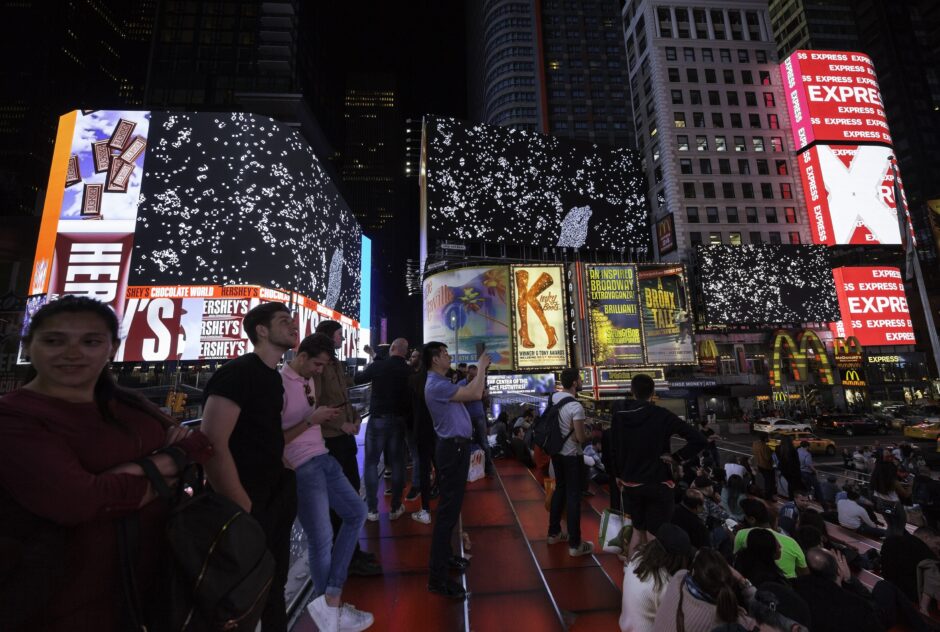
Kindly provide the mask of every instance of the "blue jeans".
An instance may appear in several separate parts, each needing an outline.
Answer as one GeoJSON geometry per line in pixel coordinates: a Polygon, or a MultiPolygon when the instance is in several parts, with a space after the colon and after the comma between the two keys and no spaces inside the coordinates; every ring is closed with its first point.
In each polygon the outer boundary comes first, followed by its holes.
{"type": "Polygon", "coordinates": [[[377,512],[378,465],[380,456],[384,453],[385,464],[392,472],[392,511],[396,510],[401,504],[405,476],[404,443],[404,418],[397,416],[376,416],[368,421],[365,440],[365,453],[364,474],[367,504],[369,512],[377,512]]]}
{"type": "Polygon", "coordinates": [[[322,595],[339,596],[347,577],[347,571],[358,541],[358,536],[366,518],[365,508],[357,492],[351,485],[338,461],[328,453],[312,458],[304,463],[296,470],[298,503],[297,516],[307,536],[309,568],[316,596],[322,595]],[[331,508],[343,521],[334,545],[330,516],[331,508]]]}

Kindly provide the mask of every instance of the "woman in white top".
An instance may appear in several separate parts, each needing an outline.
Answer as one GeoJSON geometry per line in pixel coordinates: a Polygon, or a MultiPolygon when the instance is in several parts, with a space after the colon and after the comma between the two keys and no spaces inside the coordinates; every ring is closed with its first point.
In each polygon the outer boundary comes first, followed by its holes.
{"type": "Polygon", "coordinates": [[[690,540],[686,532],[672,523],[665,523],[656,533],[656,538],[636,551],[625,567],[622,600],[622,609],[619,625],[622,632],[649,632],[652,628],[661,599],[671,578],[677,571],[688,568],[693,552],[690,540]]]}

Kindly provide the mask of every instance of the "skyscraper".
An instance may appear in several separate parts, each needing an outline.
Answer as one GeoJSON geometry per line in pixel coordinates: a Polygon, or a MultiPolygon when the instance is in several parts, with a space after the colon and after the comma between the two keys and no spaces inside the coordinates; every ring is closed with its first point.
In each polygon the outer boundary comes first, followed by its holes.
{"type": "Polygon", "coordinates": [[[858,32],[850,0],[769,0],[769,8],[774,38],[777,43],[778,53],[782,60],[794,50],[813,48],[823,50],[847,50],[855,46],[858,39],[858,32]]]}
{"type": "Polygon", "coordinates": [[[807,243],[809,238],[801,190],[796,174],[792,142],[766,4],[747,0],[732,0],[693,5],[681,0],[631,0],[624,5],[623,20],[629,71],[629,89],[638,148],[643,155],[654,222],[673,222],[676,250],[660,256],[667,261],[690,261],[690,251],[698,244],[807,243]]]}
{"type": "Polygon", "coordinates": [[[632,146],[630,118],[624,87],[626,61],[616,3],[590,0],[581,2],[554,0],[531,0],[524,2],[505,0],[489,0],[468,3],[469,96],[471,117],[486,123],[548,133],[563,137],[620,146],[632,146]]]}

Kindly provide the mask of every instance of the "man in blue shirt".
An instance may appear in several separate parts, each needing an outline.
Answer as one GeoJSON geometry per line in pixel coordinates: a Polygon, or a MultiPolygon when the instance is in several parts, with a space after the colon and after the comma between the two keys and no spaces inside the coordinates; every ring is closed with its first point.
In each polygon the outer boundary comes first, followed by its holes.
{"type": "Polygon", "coordinates": [[[445,344],[440,342],[429,342],[424,346],[423,357],[428,374],[425,390],[425,399],[438,439],[436,450],[437,480],[440,494],[430,553],[430,572],[428,588],[431,592],[458,599],[465,599],[466,594],[462,585],[448,577],[448,567],[462,572],[469,566],[469,560],[453,554],[451,547],[452,532],[459,518],[469,469],[470,445],[473,429],[470,416],[464,404],[482,399],[490,357],[484,353],[478,359],[478,375],[466,385],[455,384],[445,377],[452,361],[445,344]]]}
{"type": "MultiPolygon", "coordinates": [[[[485,461],[485,473],[490,476],[495,475],[495,466],[492,459],[491,450],[488,439],[487,419],[482,396],[481,399],[467,402],[465,406],[471,418],[473,429],[473,439],[480,447],[484,451],[485,461]]],[[[470,365],[467,370],[467,378],[458,382],[459,385],[466,386],[475,379],[478,373],[478,369],[476,365],[470,365]]],[[[487,394],[484,387],[483,397],[487,394]]]]}

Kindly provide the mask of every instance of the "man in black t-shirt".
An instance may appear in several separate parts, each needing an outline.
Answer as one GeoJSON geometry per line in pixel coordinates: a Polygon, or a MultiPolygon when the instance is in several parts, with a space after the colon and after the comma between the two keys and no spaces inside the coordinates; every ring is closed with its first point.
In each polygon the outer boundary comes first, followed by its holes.
{"type": "Polygon", "coordinates": [[[281,425],[281,413],[283,406],[283,384],[277,366],[284,353],[299,343],[299,330],[288,309],[283,303],[264,303],[250,310],[243,320],[243,328],[255,350],[225,364],[207,382],[204,392],[206,398],[201,428],[213,444],[216,456],[206,464],[206,473],[213,488],[241,506],[258,521],[266,534],[268,547],[276,563],[275,576],[262,617],[262,632],[287,632],[287,620],[284,593],[288,573],[290,536],[296,513],[296,484],[294,472],[283,465],[284,440],[281,425]]]}

